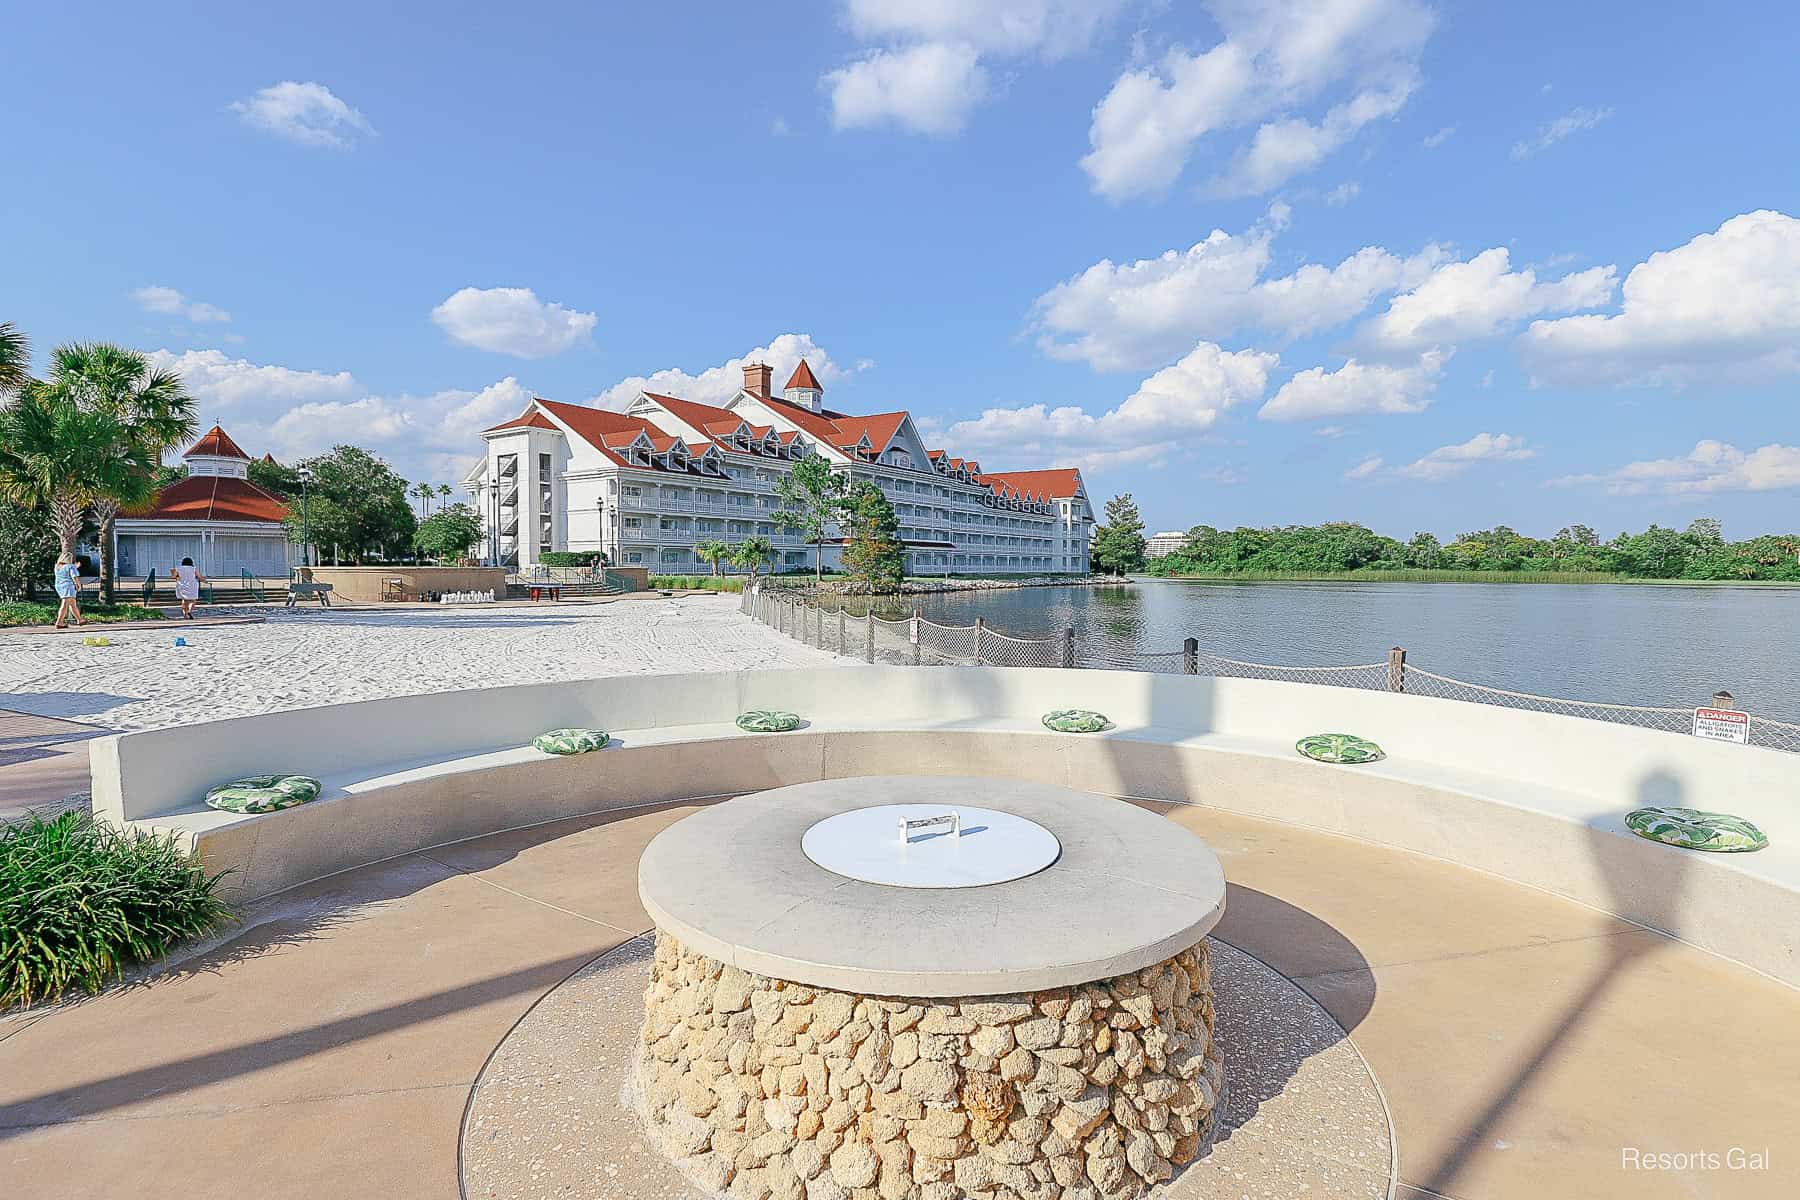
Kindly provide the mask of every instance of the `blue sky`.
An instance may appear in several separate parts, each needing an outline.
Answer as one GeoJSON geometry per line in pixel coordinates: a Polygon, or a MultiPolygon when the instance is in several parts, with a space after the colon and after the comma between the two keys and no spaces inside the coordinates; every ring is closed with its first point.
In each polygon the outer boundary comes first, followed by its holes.
{"type": "Polygon", "coordinates": [[[644,379],[699,400],[722,398],[753,351],[785,371],[802,352],[821,370],[829,404],[855,412],[911,408],[935,440],[992,468],[1079,464],[1097,498],[1131,489],[1153,528],[1356,519],[1397,535],[1508,523],[1537,534],[1580,520],[1606,532],[1715,514],[1737,536],[1800,524],[1800,177],[1789,75],[1800,19],[1786,4],[1585,3],[1453,4],[1406,0],[1178,3],[1054,0],[837,0],[813,5],[589,5],[23,6],[0,51],[0,108],[14,115],[0,203],[0,316],[28,330],[40,355],[66,339],[110,339],[158,353],[247,448],[291,457],[349,440],[378,450],[410,477],[452,481],[480,449],[473,432],[517,413],[527,396],[620,405],[644,379]]]}

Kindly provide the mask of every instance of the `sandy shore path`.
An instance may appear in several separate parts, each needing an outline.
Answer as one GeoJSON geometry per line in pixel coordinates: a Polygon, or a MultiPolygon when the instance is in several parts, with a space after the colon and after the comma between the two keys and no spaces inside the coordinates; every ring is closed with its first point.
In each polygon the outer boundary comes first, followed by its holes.
{"type": "Polygon", "coordinates": [[[847,661],[793,641],[739,614],[735,596],[697,596],[534,608],[455,608],[384,611],[270,610],[268,623],[151,631],[116,625],[100,627],[112,646],[88,647],[77,636],[0,635],[0,709],[81,720],[119,730],[151,728],[312,705],[509,683],[576,679],[619,674],[671,673],[833,663],[847,661]],[[177,633],[190,643],[183,649],[172,645],[177,633]]]}

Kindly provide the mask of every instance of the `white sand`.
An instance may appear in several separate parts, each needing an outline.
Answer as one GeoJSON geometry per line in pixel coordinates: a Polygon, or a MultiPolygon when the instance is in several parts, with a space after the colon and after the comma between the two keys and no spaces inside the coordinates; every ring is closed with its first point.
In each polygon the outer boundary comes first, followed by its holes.
{"type": "Polygon", "coordinates": [[[122,730],[150,728],[320,704],[519,682],[568,680],[621,674],[676,673],[845,662],[837,656],[807,647],[739,614],[736,598],[721,595],[534,608],[473,606],[384,611],[270,610],[268,623],[150,630],[123,625],[89,626],[114,642],[109,647],[86,647],[78,635],[0,635],[0,708],[81,720],[122,730]],[[173,647],[177,634],[190,645],[173,647]]]}

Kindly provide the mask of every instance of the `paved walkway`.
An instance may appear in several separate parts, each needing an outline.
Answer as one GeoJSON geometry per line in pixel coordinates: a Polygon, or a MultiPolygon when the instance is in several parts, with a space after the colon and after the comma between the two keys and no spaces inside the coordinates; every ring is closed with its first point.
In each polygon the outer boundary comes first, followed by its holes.
{"type": "Polygon", "coordinates": [[[64,798],[89,788],[89,765],[87,740],[112,731],[98,726],[0,709],[0,824],[18,820],[32,810],[47,814],[61,810],[64,798]]]}
{"type": "MultiPolygon", "coordinates": [[[[635,896],[635,864],[650,836],[693,809],[673,806],[498,835],[362,869],[291,892],[252,911],[237,935],[153,980],[58,1010],[0,1018],[0,1196],[62,1197],[455,1198],[459,1117],[482,1062],[534,1000],[580,966],[650,925],[635,896]]],[[[1799,993],[1612,918],[1475,872],[1274,823],[1185,808],[1171,815],[1215,844],[1233,886],[1218,936],[1296,979],[1347,1027],[1385,1091],[1397,1131],[1404,1200],[1569,1197],[1789,1197],[1800,1193],[1800,1094],[1799,993]],[[1718,1171],[1631,1173],[1619,1165],[1625,1147],[1666,1153],[1718,1152],[1718,1171]],[[1773,1150],[1774,1165],[1760,1172],[1727,1170],[1722,1159],[1732,1147],[1773,1150]]]]}

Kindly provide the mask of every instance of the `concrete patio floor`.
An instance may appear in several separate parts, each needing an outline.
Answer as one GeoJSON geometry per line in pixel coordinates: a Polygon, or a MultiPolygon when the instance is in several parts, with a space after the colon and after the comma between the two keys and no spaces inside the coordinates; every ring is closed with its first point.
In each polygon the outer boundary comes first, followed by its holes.
{"type": "Polygon", "coordinates": [[[63,809],[66,797],[88,790],[90,778],[88,739],[113,732],[105,728],[68,720],[0,709],[0,825],[20,819],[34,811],[48,816],[63,809]]]}
{"type": "MultiPolygon", "coordinates": [[[[0,1197],[456,1198],[458,1129],[470,1088],[488,1055],[535,1000],[584,964],[650,926],[636,898],[636,860],[651,836],[694,809],[677,805],[557,823],[400,858],[297,889],[253,909],[233,936],[148,980],[57,1009],[0,1017],[0,1197]]],[[[1787,1197],[1800,1193],[1800,1094],[1799,993],[1612,917],[1465,869],[1276,823],[1181,807],[1169,816],[1212,842],[1233,885],[1218,936],[1291,977],[1343,1024],[1386,1094],[1399,1150],[1402,1197],[1787,1197]],[[1631,1172],[1620,1165],[1626,1147],[1649,1153],[1719,1153],[1718,1170],[1631,1172]],[[1764,1170],[1730,1170],[1723,1157],[1734,1147],[1774,1155],[1764,1170]]]]}

